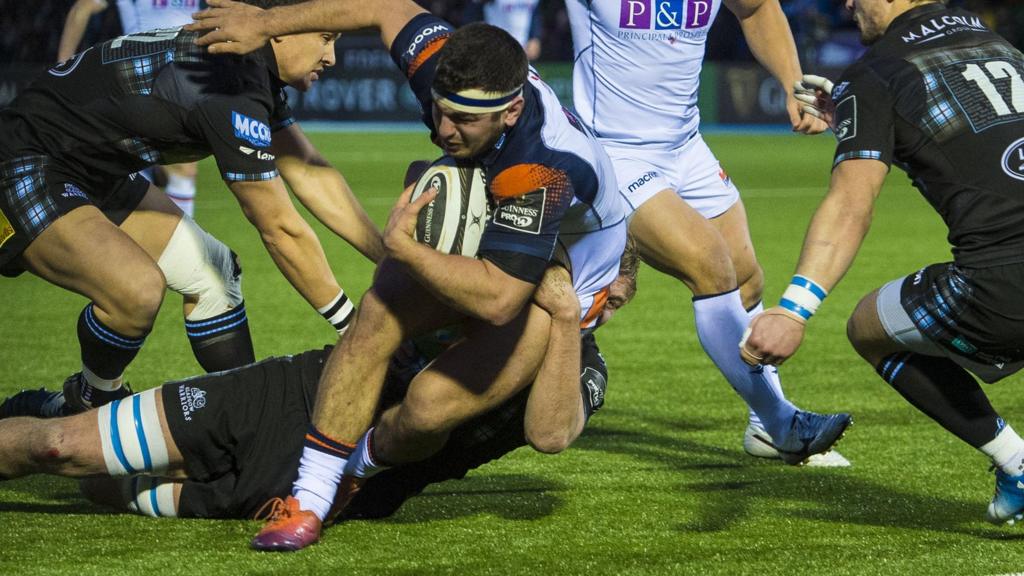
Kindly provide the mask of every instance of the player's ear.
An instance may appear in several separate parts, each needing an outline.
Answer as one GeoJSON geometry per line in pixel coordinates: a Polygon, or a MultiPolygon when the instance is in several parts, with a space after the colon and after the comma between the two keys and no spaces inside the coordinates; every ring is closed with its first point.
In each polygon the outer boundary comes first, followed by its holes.
{"type": "Polygon", "coordinates": [[[522,113],[525,101],[522,96],[518,96],[509,106],[506,110],[506,114],[504,123],[507,127],[511,127],[515,125],[522,113]]]}

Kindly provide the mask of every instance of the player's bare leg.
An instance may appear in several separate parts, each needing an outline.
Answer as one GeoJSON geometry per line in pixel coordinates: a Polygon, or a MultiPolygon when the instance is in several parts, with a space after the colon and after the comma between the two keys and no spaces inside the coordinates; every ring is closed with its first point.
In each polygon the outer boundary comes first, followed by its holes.
{"type": "Polygon", "coordinates": [[[730,259],[740,290],[743,305],[748,310],[760,304],[764,285],[764,271],[758,262],[750,236],[747,217],[742,200],[738,200],[721,215],[709,220],[724,240],[728,248],[730,259]]]}
{"type": "Polygon", "coordinates": [[[752,370],[739,358],[737,347],[749,320],[739,293],[728,245],[712,224],[670,190],[662,190],[634,212],[630,225],[630,232],[636,241],[641,257],[652,266],[683,281],[694,294],[693,304],[698,336],[706,352],[733,387],[753,410],[768,424],[769,433],[782,437],[788,434],[796,409],[771,383],[764,370],[752,370]]]}
{"type": "Polygon", "coordinates": [[[695,296],[718,294],[737,289],[736,277],[731,264],[728,247],[713,226],[672,191],[667,189],[659,192],[636,210],[630,222],[629,231],[634,238],[642,259],[656,269],[682,281],[695,296]]]}
{"type": "Polygon", "coordinates": [[[347,333],[329,357],[320,380],[311,426],[306,436],[298,476],[293,486],[292,495],[285,500],[252,542],[252,547],[259,550],[298,550],[318,540],[322,521],[329,515],[347,462],[375,416],[389,359],[405,338],[461,321],[464,316],[442,304],[406,273],[403,266],[391,260],[384,260],[378,268],[373,286],[364,296],[347,333]]]}
{"type": "MultiPolygon", "coordinates": [[[[474,321],[468,323],[464,337],[447,350],[413,380],[403,401],[395,411],[387,412],[374,430],[374,452],[381,460],[377,463],[390,465],[421,460],[430,456],[443,445],[453,428],[499,405],[533,382],[547,349],[551,318],[537,306],[527,306],[513,322],[497,327],[474,321]]],[[[350,468],[357,463],[354,457],[350,462],[350,468]]]]}
{"type": "Polygon", "coordinates": [[[183,458],[169,431],[159,387],[104,406],[97,410],[62,418],[45,419],[21,417],[0,420],[0,477],[9,479],[37,473],[74,477],[97,475],[123,476],[143,472],[163,473],[180,469],[183,464],[183,458]],[[146,433],[139,435],[139,427],[146,433]]]}
{"type": "Polygon", "coordinates": [[[82,351],[83,372],[68,379],[78,400],[77,410],[125,395],[121,388],[123,371],[136,355],[151,327],[163,299],[165,279],[156,264],[137,243],[113,224],[95,207],[90,205],[74,209],[52,223],[21,255],[21,261],[26,269],[54,284],[82,295],[92,301],[79,316],[78,333],[82,351]]]}

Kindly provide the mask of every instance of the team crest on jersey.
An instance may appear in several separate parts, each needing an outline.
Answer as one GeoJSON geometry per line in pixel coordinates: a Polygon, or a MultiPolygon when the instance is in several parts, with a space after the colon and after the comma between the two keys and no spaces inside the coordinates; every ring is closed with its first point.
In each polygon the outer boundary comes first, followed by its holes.
{"type": "Polygon", "coordinates": [[[235,137],[243,140],[258,148],[268,148],[271,144],[271,132],[269,127],[266,123],[256,120],[238,112],[232,110],[231,117],[235,137]]]}
{"type": "Polygon", "coordinates": [[[191,421],[193,413],[205,407],[207,403],[206,396],[206,391],[196,387],[189,386],[186,384],[179,385],[179,399],[181,404],[182,412],[185,421],[191,421]]]}
{"type": "Polygon", "coordinates": [[[704,28],[710,23],[712,11],[712,0],[620,0],[620,18],[619,27],[625,29],[635,29],[656,30],[660,31],[704,28]]]}
{"type": "Polygon", "coordinates": [[[542,228],[545,203],[546,199],[546,188],[541,188],[536,191],[512,198],[501,203],[494,212],[493,224],[515,230],[532,234],[539,235],[542,228]]]}
{"type": "Polygon", "coordinates": [[[852,95],[843,100],[836,106],[835,115],[837,122],[834,132],[838,144],[856,137],[857,133],[857,118],[856,95],[852,95]]]}
{"type": "Polygon", "coordinates": [[[1004,172],[1011,177],[1020,180],[1024,180],[1024,138],[1016,141],[1009,146],[1004,153],[1002,160],[1002,164],[1004,172]]]}

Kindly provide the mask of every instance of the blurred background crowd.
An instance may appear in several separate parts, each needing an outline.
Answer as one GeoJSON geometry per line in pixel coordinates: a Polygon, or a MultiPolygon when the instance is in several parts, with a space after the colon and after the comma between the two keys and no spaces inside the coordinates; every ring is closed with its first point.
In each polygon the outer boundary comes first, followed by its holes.
{"type": "MultiPolygon", "coordinates": [[[[857,57],[860,51],[855,28],[841,0],[782,0],[782,5],[788,17],[805,66],[843,67],[857,57]]],[[[68,11],[75,0],[0,0],[0,64],[23,63],[48,63],[56,60],[58,40],[68,11]]],[[[571,37],[564,2],[582,0],[513,0],[518,8],[536,6],[531,28],[528,50],[534,58],[543,61],[572,61],[571,37]]],[[[990,26],[1018,47],[1024,46],[1024,0],[951,0],[951,4],[964,7],[981,15],[990,26]]],[[[712,30],[708,45],[708,60],[741,62],[752,60],[735,18],[726,10],[722,10],[712,30]]],[[[456,24],[484,18],[487,10],[501,0],[418,0],[424,7],[456,24]]],[[[92,17],[84,45],[119,35],[121,27],[116,10],[106,10],[92,17]]]]}

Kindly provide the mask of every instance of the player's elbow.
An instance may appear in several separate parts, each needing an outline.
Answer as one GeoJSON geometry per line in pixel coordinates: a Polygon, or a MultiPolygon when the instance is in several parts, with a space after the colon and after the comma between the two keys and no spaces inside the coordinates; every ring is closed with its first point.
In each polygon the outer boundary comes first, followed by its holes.
{"type": "Polygon", "coordinates": [[[524,302],[506,296],[496,295],[484,307],[481,311],[481,319],[492,325],[497,326],[505,325],[513,320],[519,315],[523,308],[524,302]]]}
{"type": "Polygon", "coordinates": [[[568,448],[576,438],[576,434],[565,428],[559,429],[541,429],[543,430],[532,429],[528,427],[525,432],[526,440],[529,446],[536,451],[545,454],[557,454],[562,452],[568,448]]]}

